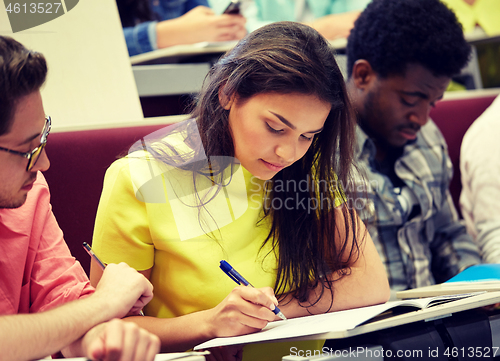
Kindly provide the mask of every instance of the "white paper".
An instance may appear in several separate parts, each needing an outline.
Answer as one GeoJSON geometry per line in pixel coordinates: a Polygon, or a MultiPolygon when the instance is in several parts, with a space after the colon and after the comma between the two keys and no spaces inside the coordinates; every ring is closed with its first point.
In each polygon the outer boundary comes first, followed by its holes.
{"type": "Polygon", "coordinates": [[[312,335],[316,334],[353,329],[358,325],[375,316],[402,303],[401,301],[392,301],[384,304],[318,315],[314,315],[292,319],[271,322],[263,329],[259,332],[252,334],[227,338],[217,338],[206,342],[195,347],[195,350],[227,345],[250,343],[271,340],[278,340],[295,337],[312,335]]]}
{"type": "Polygon", "coordinates": [[[413,306],[416,310],[426,308],[432,301],[443,300],[454,300],[469,297],[476,294],[462,294],[462,295],[431,297],[419,299],[412,299],[401,301],[390,301],[383,304],[317,315],[308,316],[285,320],[271,322],[263,329],[259,332],[253,334],[224,338],[218,338],[210,340],[195,347],[194,350],[207,349],[214,347],[228,345],[251,343],[271,340],[276,341],[289,338],[314,335],[323,333],[350,330],[384,312],[398,306],[413,306]]]}

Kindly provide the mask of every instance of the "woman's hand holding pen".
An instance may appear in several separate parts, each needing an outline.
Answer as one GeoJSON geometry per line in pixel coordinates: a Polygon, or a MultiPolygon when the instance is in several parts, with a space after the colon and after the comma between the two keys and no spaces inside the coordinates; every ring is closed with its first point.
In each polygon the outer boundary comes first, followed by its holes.
{"type": "Polygon", "coordinates": [[[105,299],[106,304],[111,306],[109,308],[113,313],[109,318],[121,318],[129,314],[138,314],[141,309],[153,298],[153,287],[149,281],[141,274],[124,263],[119,264],[109,264],[104,271],[100,280],[96,288],[95,296],[99,296],[105,299]]]}
{"type": "Polygon", "coordinates": [[[240,286],[234,288],[231,292],[222,302],[212,309],[205,311],[209,313],[209,317],[207,325],[210,329],[209,333],[210,337],[224,337],[241,335],[255,332],[265,327],[268,322],[276,319],[276,315],[271,311],[278,303],[278,302],[271,287],[255,288],[240,286]]]}

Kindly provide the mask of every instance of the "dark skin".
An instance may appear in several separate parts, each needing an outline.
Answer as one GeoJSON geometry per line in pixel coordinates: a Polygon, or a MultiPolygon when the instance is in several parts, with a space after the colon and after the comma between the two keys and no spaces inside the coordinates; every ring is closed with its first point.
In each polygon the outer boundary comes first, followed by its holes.
{"type": "MultiPolygon", "coordinates": [[[[375,159],[381,163],[394,149],[402,147],[418,134],[419,129],[426,124],[429,118],[429,112],[436,102],[440,100],[451,79],[444,76],[438,78],[422,66],[417,64],[409,64],[404,75],[394,75],[382,78],[374,71],[368,61],[362,59],[355,62],[351,76],[347,83],[347,88],[358,117],[358,123],[368,136],[372,138],[376,146],[377,151],[375,159]]],[[[500,304],[495,304],[484,308],[489,311],[500,308],[500,304]]]]}
{"type": "Polygon", "coordinates": [[[368,61],[362,59],[355,62],[352,73],[347,85],[354,107],[357,113],[359,126],[374,140],[377,149],[376,160],[380,161],[384,160],[392,148],[401,148],[410,141],[414,140],[422,126],[428,122],[430,109],[442,98],[451,78],[444,76],[434,76],[429,70],[418,64],[408,64],[405,73],[401,75],[391,75],[384,78],[375,72],[368,61]]]}

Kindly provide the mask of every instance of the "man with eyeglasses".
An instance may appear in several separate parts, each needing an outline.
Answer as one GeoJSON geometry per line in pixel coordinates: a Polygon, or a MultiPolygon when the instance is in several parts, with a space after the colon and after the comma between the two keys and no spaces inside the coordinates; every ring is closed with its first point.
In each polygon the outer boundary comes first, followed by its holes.
{"type": "Polygon", "coordinates": [[[39,358],[60,352],[67,357],[84,356],[93,360],[153,360],[159,349],[159,339],[133,323],[117,320],[129,314],[137,314],[152,297],[152,286],[143,276],[125,264],[108,265],[100,282],[95,291],[90,285],[88,278],[78,262],[71,255],[51,210],[49,189],[41,172],[47,170],[50,164],[44,149],[48,139],[51,126],[51,118],[45,115],[40,92],[47,73],[46,61],[41,54],[30,51],[13,39],[0,36],[0,360],[22,360],[39,358]]]}

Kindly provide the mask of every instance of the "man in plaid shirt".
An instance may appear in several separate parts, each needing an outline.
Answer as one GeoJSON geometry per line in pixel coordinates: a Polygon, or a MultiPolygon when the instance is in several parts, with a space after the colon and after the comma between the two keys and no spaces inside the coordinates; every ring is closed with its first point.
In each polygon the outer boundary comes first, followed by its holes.
{"type": "Polygon", "coordinates": [[[438,0],[373,0],[359,17],[349,37],[347,50],[349,79],[347,84],[358,119],[357,143],[357,157],[359,170],[368,180],[368,200],[361,214],[384,262],[392,290],[402,290],[444,282],[467,267],[481,262],[478,248],[459,221],[448,190],[452,169],[445,141],[437,127],[429,118],[429,111],[442,97],[452,77],[460,72],[469,59],[470,48],[464,39],[462,30],[454,14],[438,0]]]}

